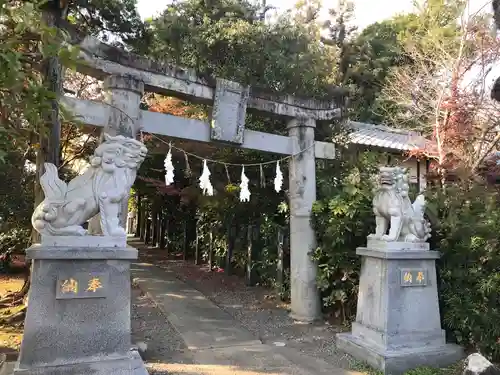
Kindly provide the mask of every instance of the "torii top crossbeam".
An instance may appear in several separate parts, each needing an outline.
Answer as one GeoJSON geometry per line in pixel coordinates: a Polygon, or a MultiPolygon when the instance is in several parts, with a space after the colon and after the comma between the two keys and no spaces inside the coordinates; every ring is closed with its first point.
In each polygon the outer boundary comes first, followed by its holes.
{"type": "MultiPolygon", "coordinates": [[[[103,43],[94,37],[86,36],[78,44],[82,51],[82,56],[87,64],[79,66],[81,70],[90,75],[101,79],[109,75],[131,75],[143,81],[147,91],[163,94],[186,97],[195,102],[213,103],[216,88],[214,84],[209,83],[207,79],[202,78],[193,70],[158,62],[103,43]]],[[[250,88],[249,92],[248,107],[260,111],[293,118],[300,117],[318,120],[328,120],[336,118],[340,115],[340,110],[336,100],[328,101],[322,101],[311,99],[300,99],[290,95],[274,95],[250,88]]]]}

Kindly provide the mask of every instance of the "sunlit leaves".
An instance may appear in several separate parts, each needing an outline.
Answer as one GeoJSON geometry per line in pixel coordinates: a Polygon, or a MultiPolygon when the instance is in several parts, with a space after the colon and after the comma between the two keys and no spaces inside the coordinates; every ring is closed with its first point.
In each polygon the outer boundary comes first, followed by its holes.
{"type": "Polygon", "coordinates": [[[334,53],[327,53],[330,48],[321,45],[319,37],[310,34],[304,25],[293,22],[293,18],[286,13],[273,23],[267,23],[260,20],[260,9],[252,5],[239,1],[214,1],[208,5],[203,2],[188,0],[170,5],[163,14],[152,22],[155,38],[151,54],[157,58],[171,60],[183,66],[192,67],[202,74],[212,77],[221,77],[269,90],[304,96],[325,95],[324,89],[331,82],[330,77],[335,66],[334,53]]]}

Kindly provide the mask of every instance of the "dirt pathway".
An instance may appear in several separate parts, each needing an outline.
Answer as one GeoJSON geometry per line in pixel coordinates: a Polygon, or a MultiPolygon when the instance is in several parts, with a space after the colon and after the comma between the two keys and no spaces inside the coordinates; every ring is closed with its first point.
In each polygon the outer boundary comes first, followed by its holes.
{"type": "Polygon", "coordinates": [[[265,344],[276,346],[282,346],[295,349],[311,357],[323,360],[334,366],[349,369],[361,369],[358,363],[347,356],[336,351],[335,344],[335,334],[341,331],[341,327],[332,326],[325,323],[313,325],[303,325],[297,324],[288,316],[288,305],[281,302],[269,289],[258,286],[254,287],[247,287],[243,279],[237,276],[228,276],[220,272],[211,272],[204,266],[197,266],[193,264],[173,259],[166,259],[164,250],[145,248],[140,242],[132,242],[131,245],[140,249],[140,260],[153,264],[175,274],[178,278],[199,291],[238,321],[265,344]]]}
{"type": "MultiPolygon", "coordinates": [[[[289,346],[263,343],[229,314],[211,301],[203,294],[177,278],[174,272],[163,269],[147,263],[139,263],[131,266],[135,284],[149,297],[179,334],[189,350],[182,352],[193,356],[184,356],[182,363],[172,361],[161,366],[173,373],[172,366],[177,366],[177,372],[201,375],[229,374],[236,375],[255,375],[259,374],[286,375],[349,375],[353,372],[330,364],[324,360],[307,355],[289,346]]],[[[155,337],[150,337],[149,343],[154,346],[155,337]]]]}

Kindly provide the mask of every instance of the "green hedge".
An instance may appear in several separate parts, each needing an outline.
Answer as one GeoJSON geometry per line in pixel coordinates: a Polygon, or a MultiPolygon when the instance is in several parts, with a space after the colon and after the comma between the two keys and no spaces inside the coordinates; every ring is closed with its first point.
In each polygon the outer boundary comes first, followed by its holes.
{"type": "Polygon", "coordinates": [[[442,258],[438,265],[440,294],[443,322],[447,331],[455,337],[458,343],[480,351],[494,361],[500,361],[500,205],[499,194],[495,189],[477,185],[467,186],[449,186],[445,192],[437,190],[432,197],[440,217],[440,227],[436,229],[437,247],[442,253],[442,258]]]}
{"type": "Polygon", "coordinates": [[[318,245],[316,250],[313,254],[313,258],[318,264],[318,275],[317,282],[322,294],[323,307],[343,322],[348,322],[353,318],[356,312],[356,307],[360,265],[360,258],[354,253],[357,247],[366,245],[366,237],[374,228],[374,217],[372,207],[372,199],[373,177],[377,171],[374,155],[367,153],[362,155],[353,163],[346,161],[338,164],[335,168],[318,171],[318,195],[320,199],[316,202],[313,208],[313,220],[317,237],[318,245]]]}

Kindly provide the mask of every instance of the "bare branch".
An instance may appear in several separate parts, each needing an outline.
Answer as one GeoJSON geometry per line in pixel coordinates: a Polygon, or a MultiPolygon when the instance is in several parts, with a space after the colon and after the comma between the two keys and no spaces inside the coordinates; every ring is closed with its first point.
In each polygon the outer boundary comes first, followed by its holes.
{"type": "Polygon", "coordinates": [[[485,159],[497,148],[500,140],[500,107],[490,98],[486,83],[495,64],[500,58],[500,41],[490,34],[489,24],[475,12],[471,17],[464,12],[457,37],[443,38],[430,33],[411,39],[405,47],[405,52],[412,64],[394,69],[382,90],[381,99],[381,112],[391,125],[414,129],[419,131],[435,142],[435,156],[440,168],[444,170],[459,167],[472,173],[477,173],[485,159]]]}

